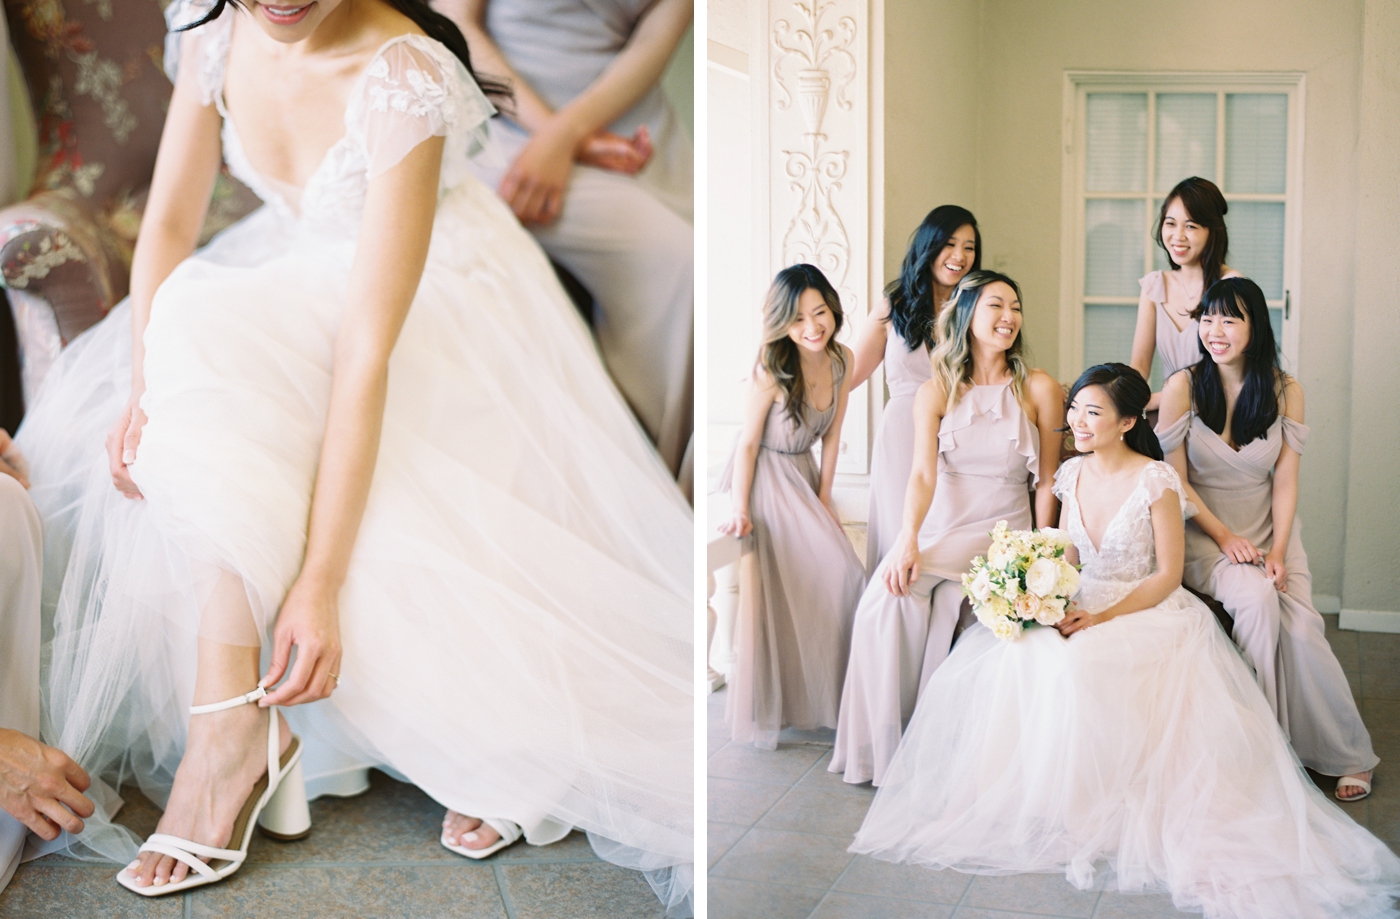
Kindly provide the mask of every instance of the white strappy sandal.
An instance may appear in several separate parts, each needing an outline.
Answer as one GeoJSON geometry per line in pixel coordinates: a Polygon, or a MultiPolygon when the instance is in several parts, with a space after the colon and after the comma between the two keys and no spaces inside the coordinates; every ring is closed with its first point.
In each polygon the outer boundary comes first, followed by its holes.
{"type": "Polygon", "coordinates": [[[1338,779],[1334,795],[1339,802],[1346,803],[1352,803],[1360,801],[1369,796],[1372,790],[1371,782],[1352,776],[1344,776],[1338,779]],[[1362,789],[1362,793],[1354,796],[1343,797],[1338,793],[1342,788],[1353,787],[1362,789]]]}
{"type": "Polygon", "coordinates": [[[446,828],[439,839],[442,846],[455,853],[473,859],[483,859],[507,847],[520,839],[524,833],[518,824],[507,820],[495,818],[479,818],[483,824],[492,828],[500,835],[500,839],[493,844],[482,848],[473,849],[460,845],[449,843],[446,828]]]}
{"type": "MultiPolygon", "coordinates": [[[[173,884],[137,886],[135,879],[125,868],[117,874],[117,881],[129,890],[147,897],[169,894],[222,880],[236,871],[246,859],[254,825],[260,825],[264,833],[276,839],[289,841],[302,838],[310,832],[311,825],[300,761],[302,748],[299,738],[293,734],[287,750],[279,757],[278,718],[275,707],[269,710],[270,722],[267,752],[268,771],[257,781],[234,823],[229,841],[239,843],[237,850],[208,846],[167,834],[153,833],[140,848],[140,852],[156,852],[173,858],[189,867],[191,871],[184,880],[173,884]]],[[[190,707],[190,714],[211,713],[255,702],[268,694],[265,688],[259,687],[247,694],[217,703],[190,707]]]]}

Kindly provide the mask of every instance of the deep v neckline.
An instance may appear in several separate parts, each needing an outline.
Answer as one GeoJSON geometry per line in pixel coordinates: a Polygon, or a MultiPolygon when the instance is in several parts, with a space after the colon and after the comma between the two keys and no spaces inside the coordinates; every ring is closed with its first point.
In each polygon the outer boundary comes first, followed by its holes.
{"type": "Polygon", "coordinates": [[[1130,501],[1142,485],[1142,478],[1148,466],[1144,466],[1139,472],[1137,479],[1133,487],[1127,494],[1117,510],[1108,521],[1101,535],[1100,545],[1095,545],[1092,537],[1089,533],[1083,517],[1078,492],[1083,465],[1081,461],[1080,467],[1076,470],[1073,495],[1074,501],[1073,513],[1078,525],[1094,555],[1098,556],[1102,554],[1101,546],[1107,543],[1108,537],[1113,527],[1122,516],[1130,501]]]}

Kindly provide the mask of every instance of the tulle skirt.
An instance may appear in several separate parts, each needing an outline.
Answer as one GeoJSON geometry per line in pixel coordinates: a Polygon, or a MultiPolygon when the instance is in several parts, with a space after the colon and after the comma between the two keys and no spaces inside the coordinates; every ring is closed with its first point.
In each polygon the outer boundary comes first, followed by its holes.
{"type": "MultiPolygon", "coordinates": [[[[537,844],[586,828],[603,858],[646,871],[676,912],[686,910],[693,857],[692,524],[686,502],[610,383],[585,330],[535,244],[485,187],[467,181],[441,202],[422,282],[391,360],[381,443],[369,498],[339,606],[343,653],[340,687],[329,700],[286,711],[295,729],[305,734],[310,787],[371,764],[408,780],[458,812],[515,820],[537,844]]],[[[277,609],[299,570],[330,389],[333,345],[347,291],[353,243],[324,242],[264,207],[178,267],[157,293],[145,337],[146,426],[131,473],[146,499],[127,501],[112,488],[102,441],[130,392],[130,317],[125,303],[64,351],[19,435],[35,471],[33,493],[46,525],[46,737],[113,784],[134,779],[149,797],[164,802],[183,748],[200,637],[267,648],[277,609]]],[[[122,862],[135,854],[129,835],[100,817],[79,841],[84,851],[122,862]]]]}
{"type": "Polygon", "coordinates": [[[986,874],[1061,872],[1078,888],[1090,888],[1097,868],[1107,864],[1110,886],[1125,892],[1166,891],[1178,908],[1224,919],[1305,919],[1394,916],[1393,898],[1400,893],[1400,858],[1323,796],[1299,765],[1242,660],[1202,603],[1180,588],[1158,607],[1127,615],[1064,639],[1052,628],[1031,628],[1018,642],[1002,642],[979,624],[966,631],[941,668],[933,674],[851,851],[891,860],[986,874]]]}

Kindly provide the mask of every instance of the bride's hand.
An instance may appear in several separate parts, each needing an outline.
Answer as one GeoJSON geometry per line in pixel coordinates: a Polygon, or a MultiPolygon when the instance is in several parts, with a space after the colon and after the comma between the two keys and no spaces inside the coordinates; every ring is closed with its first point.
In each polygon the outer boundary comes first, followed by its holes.
{"type": "Polygon", "coordinates": [[[1061,621],[1054,626],[1063,636],[1067,637],[1076,632],[1098,625],[1104,620],[1098,615],[1077,607],[1071,607],[1061,621]]]}
{"type": "Polygon", "coordinates": [[[139,406],[140,394],[133,395],[109,432],[106,444],[113,484],[120,493],[127,498],[138,499],[144,497],[129,475],[128,465],[135,462],[143,428],[148,418],[139,406]]]}
{"type": "Polygon", "coordinates": [[[902,540],[903,547],[885,571],[884,580],[887,588],[891,594],[898,596],[909,596],[911,585],[917,581],[920,574],[920,554],[917,538],[902,540]]]}
{"type": "Polygon", "coordinates": [[[338,683],[342,651],[339,632],[337,599],[334,592],[298,580],[290,590],[280,610],[274,631],[274,648],[270,669],[258,685],[272,688],[286,673],[292,647],[298,648],[296,662],[285,682],[260,700],[260,705],[296,705],[329,697],[338,683]]]}

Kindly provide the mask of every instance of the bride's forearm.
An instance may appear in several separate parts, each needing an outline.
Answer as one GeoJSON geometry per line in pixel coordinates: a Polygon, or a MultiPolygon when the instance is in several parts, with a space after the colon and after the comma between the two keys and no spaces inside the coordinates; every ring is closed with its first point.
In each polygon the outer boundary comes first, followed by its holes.
{"type": "Polygon", "coordinates": [[[335,595],[344,582],[369,493],[379,446],[387,389],[387,366],[367,363],[351,367],[338,363],[333,382],[325,432],[311,505],[306,554],[299,580],[335,595]]]}
{"type": "Polygon", "coordinates": [[[194,239],[152,222],[150,226],[143,226],[137,242],[133,258],[129,298],[131,310],[132,336],[132,394],[138,396],[144,391],[144,334],[149,321],[152,302],[156,291],[180,263],[191,254],[194,248],[194,239]]]}
{"type": "Polygon", "coordinates": [[[1141,582],[1127,595],[1117,603],[1097,613],[1096,618],[1101,622],[1154,607],[1162,602],[1181,585],[1179,574],[1174,581],[1169,573],[1160,571],[1141,582]]]}

